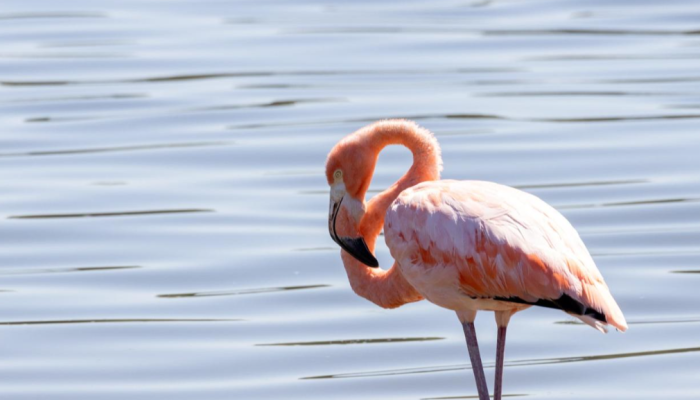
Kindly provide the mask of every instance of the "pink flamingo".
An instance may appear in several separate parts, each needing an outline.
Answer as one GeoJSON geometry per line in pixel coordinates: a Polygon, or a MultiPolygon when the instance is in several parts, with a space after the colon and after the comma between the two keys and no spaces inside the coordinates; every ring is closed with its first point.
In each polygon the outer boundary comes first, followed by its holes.
{"type": "Polygon", "coordinates": [[[568,221],[556,210],[535,196],[507,186],[481,181],[439,180],[442,163],[439,145],[432,133],[408,120],[383,120],[365,127],[342,139],[329,153],[325,173],[330,187],[329,231],[332,238],[342,248],[341,255],[351,286],[355,293],[384,308],[392,308],[424,299],[456,312],[463,327],[480,400],[488,400],[489,396],[473,322],[478,310],[494,311],[498,328],[494,399],[501,400],[506,328],[512,315],[533,305],[560,309],[605,333],[609,324],[624,332],[627,328],[626,321],[580,237],[568,221]],[[403,144],[413,153],[413,165],[395,184],[365,203],[365,197],[380,152],[386,145],[403,144]],[[380,269],[372,251],[383,226],[387,245],[395,261],[393,267],[386,271],[380,269]]]}

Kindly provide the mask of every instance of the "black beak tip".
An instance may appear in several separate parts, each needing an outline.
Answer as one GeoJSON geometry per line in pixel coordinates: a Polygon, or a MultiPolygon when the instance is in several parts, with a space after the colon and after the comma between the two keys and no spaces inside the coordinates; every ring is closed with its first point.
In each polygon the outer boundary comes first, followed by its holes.
{"type": "Polygon", "coordinates": [[[369,256],[369,258],[365,260],[361,260],[361,262],[362,262],[366,265],[373,268],[378,268],[379,266],[378,260],[370,253],[369,256]]]}
{"type": "Polygon", "coordinates": [[[356,238],[338,237],[337,243],[347,252],[356,259],[366,265],[373,268],[377,268],[379,265],[378,261],[369,249],[363,237],[356,238]]]}

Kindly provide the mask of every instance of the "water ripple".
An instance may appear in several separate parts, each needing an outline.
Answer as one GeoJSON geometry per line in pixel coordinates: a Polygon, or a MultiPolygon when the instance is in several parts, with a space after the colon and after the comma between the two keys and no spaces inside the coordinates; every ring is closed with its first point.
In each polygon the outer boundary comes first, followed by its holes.
{"type": "Polygon", "coordinates": [[[628,180],[619,180],[601,181],[579,182],[546,183],[538,184],[528,184],[514,185],[513,187],[520,189],[537,189],[560,188],[599,186],[610,186],[648,183],[651,181],[644,179],[630,179],[628,180]]]}
{"type": "Polygon", "coordinates": [[[101,13],[81,12],[28,12],[25,13],[0,14],[0,20],[29,19],[98,19],[109,18],[106,14],[101,13]]]}
{"type": "Polygon", "coordinates": [[[163,323],[196,322],[234,322],[245,321],[241,319],[223,319],[201,318],[121,318],[119,319],[86,319],[64,320],[45,320],[23,321],[6,321],[0,322],[0,325],[8,326],[37,325],[53,325],[76,324],[94,324],[105,323],[109,324],[134,323],[163,323]]]}
{"type": "Polygon", "coordinates": [[[665,199],[655,199],[619,202],[615,202],[583,204],[555,205],[555,208],[560,209],[584,209],[604,207],[617,207],[628,206],[651,205],[661,204],[682,203],[689,203],[700,202],[700,198],[669,198],[665,199]]]}
{"type": "Polygon", "coordinates": [[[203,297],[230,296],[252,294],[268,293],[288,291],[299,290],[322,288],[326,288],[332,286],[325,284],[317,284],[315,285],[305,285],[293,286],[273,287],[259,288],[235,290],[223,291],[193,292],[189,293],[160,294],[156,297],[163,298],[180,298],[203,297]]]}
{"type": "MultiPolygon", "coordinates": [[[[700,317],[695,317],[693,318],[671,319],[655,319],[651,318],[645,319],[635,319],[627,321],[628,325],[650,325],[673,324],[696,323],[700,322],[700,317]]],[[[555,324],[564,325],[584,325],[584,322],[569,320],[564,321],[556,321],[555,324]]]]}
{"type": "Polygon", "coordinates": [[[344,345],[367,344],[388,343],[411,342],[418,342],[442,340],[446,338],[440,337],[416,337],[412,338],[392,338],[370,339],[333,340],[327,341],[290,342],[282,343],[256,344],[256,346],[311,346],[334,345],[344,345]]]}
{"type": "Polygon", "coordinates": [[[155,144],[149,145],[119,146],[81,149],[55,150],[36,151],[9,153],[0,153],[0,157],[45,156],[68,155],[101,153],[116,152],[124,152],[150,150],[164,149],[206,147],[230,145],[235,142],[229,141],[217,141],[215,142],[200,142],[178,143],[155,144]]]}
{"type": "MultiPolygon", "coordinates": [[[[423,398],[420,400],[446,400],[469,399],[479,399],[479,395],[466,395],[464,396],[457,396],[435,397],[423,398]]],[[[524,397],[529,396],[529,394],[502,394],[502,397],[524,397]]]]}
{"type": "Polygon", "coordinates": [[[6,276],[7,275],[20,275],[35,274],[58,273],[81,272],[108,271],[115,270],[136,269],[143,268],[140,266],[96,266],[94,267],[78,267],[58,268],[24,269],[0,269],[0,275],[6,276]]]}
{"type": "Polygon", "coordinates": [[[287,34],[390,34],[413,33],[440,34],[463,34],[489,36],[558,36],[563,35],[568,36],[572,35],[599,36],[687,36],[700,34],[699,30],[633,30],[611,29],[505,29],[473,30],[457,27],[387,26],[357,26],[335,27],[297,28],[284,29],[280,33],[287,34]]]}
{"type": "Polygon", "coordinates": [[[683,95],[683,93],[667,93],[645,92],[615,91],[522,91],[520,92],[494,92],[475,94],[475,96],[482,97],[596,97],[619,96],[662,96],[683,95]]]}
{"type": "MultiPolygon", "coordinates": [[[[688,348],[678,348],[662,350],[620,353],[586,356],[581,356],[554,358],[533,359],[508,361],[503,364],[508,367],[534,366],[537,365],[551,365],[578,362],[621,359],[685,353],[700,352],[700,347],[692,347],[688,348]]],[[[447,372],[472,369],[470,365],[461,364],[459,365],[427,367],[396,369],[376,371],[314,376],[300,378],[301,380],[322,379],[355,378],[363,378],[385,376],[410,375],[415,374],[447,372]]],[[[494,368],[494,363],[484,363],[484,368],[494,368]]]]}
{"type": "Polygon", "coordinates": [[[104,100],[121,99],[129,99],[146,98],[149,96],[144,93],[114,93],[116,94],[97,95],[75,96],[46,97],[30,98],[21,98],[2,102],[6,104],[23,103],[59,102],[74,101],[104,100]]]}
{"type": "Polygon", "coordinates": [[[11,86],[50,86],[123,83],[154,83],[180,81],[191,81],[230,78],[248,78],[282,76],[369,76],[378,75],[382,76],[391,75],[430,75],[453,74],[493,74],[522,71],[522,69],[516,68],[490,67],[492,68],[465,68],[443,69],[360,69],[344,70],[292,70],[286,71],[264,70],[224,72],[158,76],[128,79],[82,80],[14,80],[0,81],[0,85],[11,86]]]}
{"type": "Polygon", "coordinates": [[[191,213],[214,212],[214,209],[170,209],[168,210],[156,210],[134,211],[109,212],[87,213],[55,214],[25,215],[13,216],[9,216],[8,219],[44,219],[67,218],[105,217],[135,216],[148,215],[191,213]]]}
{"type": "Polygon", "coordinates": [[[587,123],[642,121],[667,120],[700,119],[700,114],[670,114],[666,115],[614,116],[572,117],[570,118],[520,118],[502,115],[490,114],[465,113],[463,114],[434,114],[400,115],[389,115],[350,119],[334,120],[296,121],[291,121],[270,123],[263,123],[232,125],[228,126],[227,129],[235,130],[269,128],[274,127],[305,126],[326,125],[331,124],[370,123],[382,119],[390,118],[414,120],[418,121],[434,119],[491,120],[530,122],[557,123],[587,123]]]}

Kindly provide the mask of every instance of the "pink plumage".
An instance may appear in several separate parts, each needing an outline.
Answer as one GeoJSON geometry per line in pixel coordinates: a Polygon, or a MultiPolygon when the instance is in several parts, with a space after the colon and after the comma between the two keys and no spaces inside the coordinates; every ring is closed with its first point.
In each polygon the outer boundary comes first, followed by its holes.
{"type": "Polygon", "coordinates": [[[386,242],[402,271],[410,283],[430,301],[451,309],[458,309],[468,302],[475,309],[487,309],[494,308],[480,299],[517,299],[524,304],[535,304],[539,301],[556,301],[566,294],[584,307],[581,314],[572,314],[586,323],[600,330],[608,323],[623,331],[627,329],[626,322],[586,248],[576,231],[562,215],[537,197],[510,187],[489,182],[442,180],[422,183],[403,191],[387,211],[384,227],[386,242]]]}

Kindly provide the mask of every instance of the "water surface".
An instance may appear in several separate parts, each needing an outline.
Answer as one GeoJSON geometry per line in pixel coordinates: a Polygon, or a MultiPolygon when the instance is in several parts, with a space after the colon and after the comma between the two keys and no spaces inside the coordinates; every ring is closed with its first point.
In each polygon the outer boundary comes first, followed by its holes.
{"type": "MultiPolygon", "coordinates": [[[[409,117],[435,132],[444,150],[444,178],[493,180],[529,191],[558,208],[580,232],[630,324],[628,333],[602,335],[562,313],[535,308],[516,316],[510,325],[505,370],[505,395],[533,399],[700,399],[700,244],[700,5],[691,1],[437,1],[429,2],[235,1],[5,1],[0,12],[0,357],[0,394],[3,398],[100,399],[466,399],[476,395],[461,328],[453,313],[424,302],[382,311],[352,293],[326,224],[328,195],[323,168],[327,152],[341,137],[378,118],[409,117]]],[[[408,150],[392,147],[381,155],[371,194],[389,186],[411,164],[408,150]]],[[[481,313],[476,324],[489,382],[493,375],[495,324],[490,314],[481,313]]],[[[381,244],[377,253],[382,266],[392,265],[387,248],[381,244]]]]}

